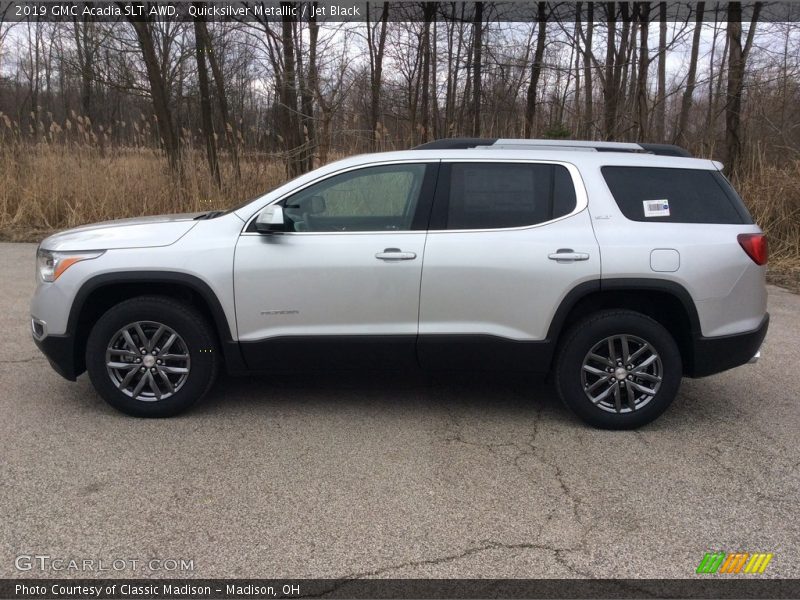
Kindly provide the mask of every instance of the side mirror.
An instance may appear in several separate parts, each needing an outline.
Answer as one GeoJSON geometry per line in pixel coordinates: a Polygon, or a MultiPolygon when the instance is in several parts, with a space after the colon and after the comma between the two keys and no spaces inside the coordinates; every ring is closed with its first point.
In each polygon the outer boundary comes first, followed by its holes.
{"type": "Polygon", "coordinates": [[[273,233],[286,231],[286,226],[284,218],[283,208],[278,205],[272,205],[265,208],[257,217],[255,221],[255,229],[260,233],[273,233]]]}

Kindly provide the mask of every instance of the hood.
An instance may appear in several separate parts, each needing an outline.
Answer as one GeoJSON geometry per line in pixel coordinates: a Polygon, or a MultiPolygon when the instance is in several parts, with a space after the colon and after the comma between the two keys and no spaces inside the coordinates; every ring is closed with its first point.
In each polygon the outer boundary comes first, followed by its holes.
{"type": "Polygon", "coordinates": [[[41,244],[41,248],[54,251],[68,251],[101,250],[166,246],[173,244],[195,226],[198,222],[193,219],[204,212],[122,219],[91,224],[63,231],[46,238],[41,244]]]}

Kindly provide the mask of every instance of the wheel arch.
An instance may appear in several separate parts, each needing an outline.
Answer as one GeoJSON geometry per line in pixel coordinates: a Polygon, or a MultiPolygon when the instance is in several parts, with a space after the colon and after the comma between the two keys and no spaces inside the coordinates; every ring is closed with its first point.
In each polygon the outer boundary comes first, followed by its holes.
{"type": "Polygon", "coordinates": [[[225,313],[219,300],[209,285],[198,277],[186,273],[165,271],[136,271],[107,273],[94,276],[82,285],[75,297],[68,318],[67,331],[73,335],[75,374],[85,371],[85,356],[86,344],[92,324],[110,308],[124,300],[139,296],[167,296],[190,304],[204,316],[214,329],[227,369],[234,372],[240,371],[243,365],[237,342],[235,342],[225,313]]]}
{"type": "Polygon", "coordinates": [[[684,371],[691,373],[694,369],[694,339],[700,335],[700,321],[694,302],[688,291],[679,283],[667,280],[643,278],[612,278],[585,282],[578,285],[567,294],[554,315],[548,333],[548,338],[557,345],[562,334],[580,319],[592,313],[606,309],[627,309],[636,311],[651,317],[667,329],[676,341],[681,354],[684,371]]]}

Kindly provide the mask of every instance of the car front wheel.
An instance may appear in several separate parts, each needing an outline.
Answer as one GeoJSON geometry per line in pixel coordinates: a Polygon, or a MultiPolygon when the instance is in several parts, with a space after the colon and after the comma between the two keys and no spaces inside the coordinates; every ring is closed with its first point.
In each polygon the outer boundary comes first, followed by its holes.
{"type": "Polygon", "coordinates": [[[91,331],[87,342],[86,357],[87,370],[94,387],[109,404],[127,414],[140,417],[165,417],[174,415],[189,408],[209,390],[216,376],[218,365],[213,332],[203,316],[192,307],[167,297],[138,297],[123,302],[109,309],[97,322],[91,331]]]}
{"type": "Polygon", "coordinates": [[[660,324],[646,315],[629,310],[609,310],[596,313],[575,324],[567,333],[560,348],[556,364],[556,383],[559,395],[568,407],[586,422],[594,426],[609,429],[632,429],[650,422],[664,412],[676,396],[682,376],[682,361],[677,345],[668,331],[660,324]]]}

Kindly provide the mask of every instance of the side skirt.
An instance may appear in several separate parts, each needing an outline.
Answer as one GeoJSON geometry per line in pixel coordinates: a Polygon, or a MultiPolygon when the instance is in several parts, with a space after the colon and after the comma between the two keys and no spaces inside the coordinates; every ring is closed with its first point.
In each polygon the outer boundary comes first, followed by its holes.
{"type": "Polygon", "coordinates": [[[417,355],[421,367],[427,370],[463,370],[493,372],[547,373],[550,369],[555,344],[548,340],[538,341],[521,341],[488,335],[452,334],[419,335],[417,346],[417,355]]]}
{"type": "Polygon", "coordinates": [[[418,367],[415,351],[416,335],[405,336],[298,336],[270,338],[265,340],[240,342],[241,353],[248,368],[253,371],[308,372],[362,370],[401,370],[418,367]]]}
{"type": "Polygon", "coordinates": [[[263,371],[310,372],[360,370],[397,371],[420,368],[431,371],[462,371],[547,373],[550,369],[555,345],[549,341],[520,341],[487,335],[436,335],[413,336],[297,336],[270,338],[265,340],[241,342],[239,346],[247,369],[256,372],[263,371]]]}

